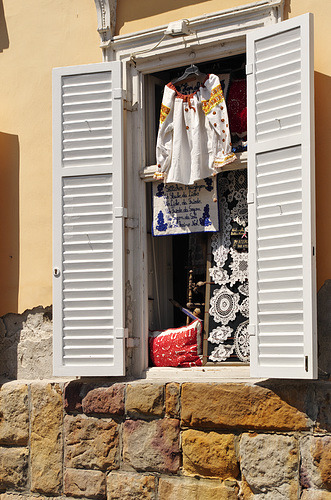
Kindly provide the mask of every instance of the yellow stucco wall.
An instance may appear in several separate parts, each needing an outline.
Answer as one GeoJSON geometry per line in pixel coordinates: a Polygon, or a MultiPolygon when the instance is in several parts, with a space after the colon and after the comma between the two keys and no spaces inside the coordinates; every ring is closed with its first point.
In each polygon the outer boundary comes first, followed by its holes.
{"type": "MultiPolygon", "coordinates": [[[[51,136],[51,67],[100,62],[102,56],[100,48],[94,0],[1,0],[0,7],[0,154],[1,177],[0,191],[2,222],[2,242],[0,256],[1,285],[0,290],[0,315],[9,312],[19,312],[37,305],[48,305],[52,302],[51,196],[52,192],[51,171],[52,159],[51,136]]],[[[315,14],[315,73],[316,95],[317,225],[318,286],[322,285],[325,279],[331,278],[331,260],[329,253],[331,238],[331,221],[329,204],[331,180],[328,156],[331,78],[331,60],[328,54],[331,14],[324,0],[287,0],[285,12],[286,17],[293,17],[309,11],[315,14]]],[[[117,21],[117,34],[124,34],[165,24],[171,21],[217,11],[248,3],[241,0],[169,0],[163,3],[152,0],[118,0],[117,21]]]]}
{"type": "Polygon", "coordinates": [[[52,67],[97,62],[102,60],[98,34],[95,4],[93,0],[1,0],[0,5],[0,133],[1,178],[0,190],[2,226],[1,241],[1,259],[0,314],[19,311],[39,305],[48,305],[52,303],[52,253],[51,242],[52,204],[51,85],[52,67]],[[14,177],[9,181],[10,171],[14,177]]]}

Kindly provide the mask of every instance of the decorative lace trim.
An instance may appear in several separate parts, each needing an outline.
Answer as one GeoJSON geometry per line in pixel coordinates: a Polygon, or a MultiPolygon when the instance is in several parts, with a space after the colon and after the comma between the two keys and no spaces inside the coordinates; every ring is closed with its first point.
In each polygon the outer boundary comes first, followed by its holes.
{"type": "Polygon", "coordinates": [[[229,276],[226,270],[217,266],[215,266],[209,270],[210,274],[211,277],[216,284],[221,284],[219,285],[225,284],[229,282],[229,276]]]}
{"type": "Polygon", "coordinates": [[[247,320],[240,324],[237,328],[234,337],[234,345],[236,354],[239,359],[243,362],[248,362],[250,358],[250,339],[248,331],[248,327],[249,321],[247,320]]]}
{"type": "Polygon", "coordinates": [[[221,344],[215,348],[212,352],[209,357],[210,360],[213,361],[219,362],[224,361],[230,357],[233,352],[235,348],[234,345],[222,344],[221,344]]]}
{"type": "Polygon", "coordinates": [[[237,201],[237,203],[231,211],[231,215],[232,219],[240,225],[246,227],[248,224],[248,216],[247,193],[247,188],[243,188],[236,192],[234,196],[237,201]]]}
{"type": "Polygon", "coordinates": [[[225,197],[222,197],[220,201],[220,220],[223,221],[222,228],[221,232],[213,234],[211,245],[215,263],[220,269],[224,264],[227,259],[230,247],[231,247],[231,241],[230,236],[232,227],[231,222],[231,215],[225,197]]]}
{"type": "Polygon", "coordinates": [[[206,115],[218,104],[224,101],[224,97],[221,85],[220,84],[211,90],[211,95],[208,101],[202,101],[202,108],[204,112],[206,115]]]}
{"type": "Polygon", "coordinates": [[[242,285],[238,286],[238,290],[242,295],[247,296],[249,295],[249,286],[248,282],[244,283],[242,285]]]}
{"type": "Polygon", "coordinates": [[[161,104],[160,115],[160,124],[164,123],[171,109],[163,104],[161,104]]]}
{"type": "Polygon", "coordinates": [[[223,342],[228,339],[231,335],[233,331],[232,327],[226,326],[218,326],[217,328],[213,329],[210,333],[208,340],[208,341],[218,344],[223,342]]]}
{"type": "Polygon", "coordinates": [[[230,283],[232,286],[237,282],[235,281],[244,282],[248,277],[248,252],[239,252],[231,248],[230,250],[230,254],[232,258],[232,261],[229,266],[232,271],[230,275],[230,283]]]}
{"type": "Polygon", "coordinates": [[[249,337],[247,329],[249,313],[248,282],[248,251],[238,251],[233,245],[243,232],[242,226],[246,231],[248,223],[247,192],[247,178],[245,173],[241,171],[232,171],[218,175],[218,188],[220,200],[220,217],[223,222],[221,232],[213,234],[211,245],[214,263],[210,271],[211,280],[221,288],[214,289],[209,312],[214,321],[221,324],[211,330],[208,338],[209,346],[217,344],[210,349],[209,360],[217,362],[224,362],[231,356],[245,362],[249,360],[249,337]]]}
{"type": "Polygon", "coordinates": [[[249,318],[249,299],[247,296],[243,301],[240,306],[240,311],[243,316],[247,318],[249,318]]]}
{"type": "Polygon", "coordinates": [[[220,323],[223,325],[227,325],[230,321],[234,321],[236,317],[236,314],[239,310],[239,303],[240,297],[238,293],[235,293],[230,290],[224,285],[218,289],[213,291],[213,296],[210,300],[210,304],[211,306],[209,312],[214,318],[215,322],[220,323]]]}

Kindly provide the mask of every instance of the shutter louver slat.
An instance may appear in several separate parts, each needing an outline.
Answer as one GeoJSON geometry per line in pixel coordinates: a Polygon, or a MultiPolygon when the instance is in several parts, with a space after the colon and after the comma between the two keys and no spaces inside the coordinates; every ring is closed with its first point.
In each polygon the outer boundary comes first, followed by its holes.
{"type": "Polygon", "coordinates": [[[123,206],[123,179],[122,100],[113,101],[113,88],[121,88],[121,63],[104,63],[95,65],[54,70],[54,142],[57,150],[54,154],[54,190],[55,194],[54,211],[56,222],[54,257],[55,266],[61,269],[60,277],[54,277],[54,299],[55,311],[54,318],[55,340],[54,349],[55,373],[61,375],[124,375],[124,341],[115,337],[115,328],[124,328],[123,219],[114,218],[115,208],[123,206]],[[113,129],[113,119],[117,121],[113,129]]]}
{"type": "Polygon", "coordinates": [[[306,378],[316,378],[316,333],[314,269],[312,250],[314,243],[313,170],[313,153],[310,147],[313,141],[311,90],[312,74],[310,45],[305,45],[310,38],[311,24],[310,17],[303,16],[252,33],[248,38],[248,62],[254,66],[253,74],[248,76],[248,95],[255,98],[248,101],[249,191],[255,193],[255,203],[249,206],[250,254],[250,322],[256,325],[256,336],[251,337],[251,373],[255,376],[306,378]],[[308,354],[311,360],[307,373],[305,359],[308,354]]]}
{"type": "Polygon", "coordinates": [[[91,166],[99,165],[102,166],[111,165],[112,161],[112,136],[108,133],[111,131],[112,115],[112,77],[110,72],[104,72],[102,79],[90,83],[91,74],[76,75],[75,82],[72,82],[72,76],[63,77],[63,108],[62,115],[64,136],[63,145],[63,163],[66,168],[78,167],[82,165],[91,166]],[[95,123],[99,123],[97,135],[95,129],[95,123]],[[73,127],[74,123],[79,124],[79,129],[73,127]],[[64,133],[68,131],[68,125],[71,135],[64,133]],[[71,137],[74,129],[76,137],[71,137]],[[89,135],[90,132],[94,132],[93,136],[89,135]]]}

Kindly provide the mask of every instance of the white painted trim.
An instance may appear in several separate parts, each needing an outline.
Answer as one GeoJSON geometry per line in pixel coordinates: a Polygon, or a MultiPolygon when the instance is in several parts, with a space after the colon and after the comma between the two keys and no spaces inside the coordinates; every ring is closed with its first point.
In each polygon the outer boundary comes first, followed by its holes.
{"type": "Polygon", "coordinates": [[[129,60],[133,57],[139,71],[149,73],[164,68],[171,68],[185,64],[191,60],[206,61],[216,57],[225,56],[227,45],[231,45],[228,52],[230,54],[238,53],[243,50],[246,34],[255,29],[282,21],[284,0],[260,0],[260,1],[211,14],[207,14],[189,19],[189,28],[191,33],[187,36],[174,37],[167,35],[162,42],[158,45],[166,30],[168,25],[163,25],[155,28],[119,36],[115,36],[107,53],[108,60],[129,60]]]}
{"type": "Polygon", "coordinates": [[[114,35],[115,28],[116,22],[116,14],[117,0],[94,0],[96,6],[98,27],[97,30],[100,36],[100,48],[105,49],[110,46],[110,43],[114,35]]]}

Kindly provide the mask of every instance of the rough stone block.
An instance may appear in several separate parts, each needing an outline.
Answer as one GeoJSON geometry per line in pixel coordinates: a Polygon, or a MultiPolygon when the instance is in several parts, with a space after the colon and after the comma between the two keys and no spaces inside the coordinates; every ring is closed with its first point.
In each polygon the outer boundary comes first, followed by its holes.
{"type": "Polygon", "coordinates": [[[186,474],[193,475],[199,475],[207,477],[218,477],[222,479],[235,478],[240,474],[235,451],[234,434],[221,434],[214,432],[205,432],[194,430],[187,430],[182,433],[183,466],[186,474]]]}
{"type": "Polygon", "coordinates": [[[175,419],[164,419],[147,422],[140,420],[127,420],[123,425],[123,461],[137,470],[173,473],[177,472],[180,466],[179,431],[179,421],[175,419]]]}
{"type": "Polygon", "coordinates": [[[52,377],[52,311],[51,307],[44,308],[39,306],[31,310],[27,310],[22,314],[7,314],[2,318],[0,332],[0,370],[1,374],[9,378],[31,380],[52,377]],[[1,332],[5,332],[5,336],[1,343],[1,332]]]}
{"type": "Polygon", "coordinates": [[[242,473],[249,486],[254,493],[263,494],[269,493],[275,495],[269,497],[277,499],[280,494],[285,498],[291,499],[298,498],[299,456],[297,443],[294,437],[284,435],[260,434],[244,434],[241,438],[240,446],[241,466],[242,473]]]}
{"type": "Polygon", "coordinates": [[[25,492],[21,494],[19,493],[5,492],[7,493],[0,494],[0,500],[68,500],[68,498],[63,496],[58,496],[54,497],[50,496],[45,496],[39,495],[37,496],[33,494],[29,494],[25,492]]]}
{"type": "Polygon", "coordinates": [[[83,412],[87,414],[119,415],[124,415],[124,399],[125,385],[116,383],[109,387],[96,388],[88,392],[82,401],[83,412]]]}
{"type": "Polygon", "coordinates": [[[31,491],[46,494],[58,494],[62,485],[62,458],[63,452],[62,435],[63,409],[62,394],[58,384],[53,384],[42,382],[31,384],[31,442],[30,446],[31,454],[31,491]]]}
{"type": "Polygon", "coordinates": [[[218,500],[237,500],[238,498],[239,488],[236,482],[222,483],[216,480],[185,478],[181,478],[161,477],[159,481],[158,496],[159,500],[218,500]]]}
{"type": "Polygon", "coordinates": [[[28,394],[28,388],[26,384],[9,383],[2,386],[0,393],[0,445],[27,445],[29,436],[28,394]]]}
{"type": "Polygon", "coordinates": [[[17,347],[17,357],[18,361],[17,366],[17,379],[26,380],[30,380],[51,379],[53,375],[52,351],[53,347],[52,332],[45,331],[39,338],[28,339],[20,341],[17,347]]]}
{"type": "Polygon", "coordinates": [[[64,491],[65,495],[75,497],[85,497],[93,499],[102,499],[106,497],[106,478],[104,473],[100,471],[90,470],[66,469],[64,476],[64,491]]]}
{"type": "Polygon", "coordinates": [[[267,387],[253,386],[242,384],[224,384],[186,383],[182,385],[181,407],[181,422],[183,426],[199,428],[265,430],[307,430],[312,425],[312,421],[303,410],[306,401],[300,401],[300,406],[297,400],[305,399],[305,389],[298,385],[294,385],[292,391],[288,387],[288,393],[292,394],[297,406],[293,406],[289,395],[287,400],[282,399],[277,393],[267,387]]]}
{"type": "Polygon", "coordinates": [[[82,413],[82,400],[86,395],[93,387],[83,383],[75,380],[76,381],[71,381],[64,385],[64,407],[65,411],[69,413],[71,412],[75,412],[82,413]]]}
{"type": "Polygon", "coordinates": [[[152,475],[146,475],[122,472],[110,472],[107,477],[107,500],[154,500],[156,488],[155,483],[155,477],[152,475]]]}
{"type": "Polygon", "coordinates": [[[301,458],[302,456],[300,471],[300,483],[305,488],[309,488],[316,489],[320,488],[324,489],[331,490],[331,436],[316,437],[308,436],[301,440],[300,444],[301,458]]]}
{"type": "Polygon", "coordinates": [[[127,384],[126,401],[126,410],[129,415],[133,416],[146,415],[146,416],[151,415],[162,416],[164,411],[164,384],[143,384],[139,383],[137,384],[127,384]]]}
{"type": "Polygon", "coordinates": [[[27,472],[29,451],[25,448],[0,448],[0,489],[3,490],[9,488],[21,490],[26,485],[27,479],[27,472]]]}
{"type": "Polygon", "coordinates": [[[330,382],[320,382],[315,384],[316,396],[316,401],[318,412],[316,422],[316,430],[320,432],[331,432],[331,389],[330,382]]]}
{"type": "Polygon", "coordinates": [[[78,416],[73,416],[67,415],[64,420],[65,452],[64,461],[67,468],[88,469],[98,469],[104,471],[119,468],[119,427],[117,423],[112,420],[100,419],[92,417],[78,416]]]}
{"type": "Polygon", "coordinates": [[[301,500],[331,500],[331,492],[319,490],[312,490],[308,489],[310,490],[304,490],[301,497],[301,500]]]}
{"type": "Polygon", "coordinates": [[[165,395],[165,413],[167,417],[174,418],[180,418],[180,383],[171,382],[171,383],[166,384],[165,395]]]}

